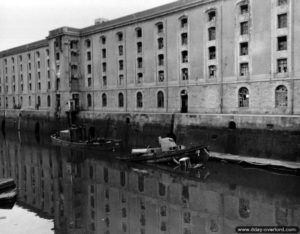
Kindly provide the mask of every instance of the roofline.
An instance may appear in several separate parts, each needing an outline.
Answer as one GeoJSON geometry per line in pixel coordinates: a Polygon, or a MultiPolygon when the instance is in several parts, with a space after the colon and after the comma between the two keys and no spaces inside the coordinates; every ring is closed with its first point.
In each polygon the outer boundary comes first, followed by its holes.
{"type": "Polygon", "coordinates": [[[219,0],[179,0],[174,2],[173,2],[143,11],[139,12],[115,19],[95,25],[89,26],[85,28],[80,29],[68,27],[63,27],[49,31],[49,35],[45,39],[34,42],[2,51],[0,51],[0,58],[9,56],[44,47],[48,47],[48,40],[53,38],[57,36],[69,35],[70,36],[78,36],[83,37],[98,33],[130,25],[137,23],[154,19],[160,17],[175,13],[180,11],[214,2],[219,0]]]}
{"type": "Polygon", "coordinates": [[[31,43],[16,47],[6,50],[0,52],[0,58],[3,58],[8,56],[23,53],[32,50],[38,49],[44,47],[48,47],[48,41],[47,39],[43,39],[43,40],[36,41],[31,43]]]}
{"type": "Polygon", "coordinates": [[[217,1],[218,0],[190,0],[190,2],[183,0],[178,1],[163,5],[143,11],[132,14],[119,18],[107,21],[100,24],[87,27],[80,30],[80,36],[82,37],[114,29],[149,20],[168,15],[180,11],[199,6],[199,5],[203,5],[217,1]]]}

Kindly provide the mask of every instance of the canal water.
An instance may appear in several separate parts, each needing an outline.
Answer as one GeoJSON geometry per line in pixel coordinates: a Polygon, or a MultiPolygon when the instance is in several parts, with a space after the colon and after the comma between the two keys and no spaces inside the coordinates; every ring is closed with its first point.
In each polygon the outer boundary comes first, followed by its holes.
{"type": "MultiPolygon", "coordinates": [[[[0,136],[0,178],[11,177],[15,179],[18,189],[18,200],[12,209],[0,209],[0,234],[15,234],[86,234],[90,233],[117,234],[123,233],[136,234],[154,234],[158,233],[179,234],[233,234],[238,226],[300,226],[300,177],[290,174],[282,174],[255,168],[248,168],[226,163],[210,161],[204,169],[186,171],[168,166],[157,166],[122,163],[115,158],[118,153],[105,153],[70,149],[51,145],[49,136],[37,136],[33,134],[15,133],[11,132],[0,136]]],[[[248,152],[245,145],[239,135],[232,135],[221,141],[223,132],[213,132],[204,134],[203,138],[211,142],[211,147],[220,151],[233,153],[248,152]],[[223,144],[216,144],[220,140],[223,144]]],[[[299,157],[294,149],[287,151],[289,156],[295,158],[299,157]]],[[[256,136],[251,140],[248,135],[248,145],[252,142],[257,142],[260,136],[256,136]]],[[[297,147],[298,142],[287,142],[297,147]]],[[[267,153],[262,149],[259,154],[267,153]]],[[[275,148],[275,143],[273,138],[272,143],[275,148]]],[[[259,144],[257,148],[264,148],[259,144]]]]}

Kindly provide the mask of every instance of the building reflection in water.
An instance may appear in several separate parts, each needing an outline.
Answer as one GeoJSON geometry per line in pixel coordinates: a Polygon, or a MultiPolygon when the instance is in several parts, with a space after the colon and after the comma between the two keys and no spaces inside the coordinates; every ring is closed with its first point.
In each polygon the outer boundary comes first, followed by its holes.
{"type": "Polygon", "coordinates": [[[0,177],[14,177],[19,189],[18,204],[31,209],[41,216],[54,218],[55,233],[102,233],[109,234],[129,233],[133,234],[154,233],[187,234],[200,233],[204,234],[213,233],[234,233],[237,226],[246,225],[284,225],[300,226],[300,184],[299,177],[290,175],[281,175],[255,169],[250,170],[233,165],[210,162],[208,166],[210,176],[198,177],[184,172],[138,165],[128,165],[112,159],[107,155],[91,152],[76,151],[66,148],[52,147],[46,137],[41,137],[39,143],[30,135],[23,135],[21,139],[16,135],[7,135],[5,139],[1,138],[0,149],[0,177]]]}

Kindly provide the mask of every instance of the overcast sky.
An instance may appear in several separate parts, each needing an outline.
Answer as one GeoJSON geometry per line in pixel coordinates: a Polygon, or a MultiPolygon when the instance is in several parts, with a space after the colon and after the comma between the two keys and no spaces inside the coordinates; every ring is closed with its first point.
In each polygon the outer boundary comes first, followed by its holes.
{"type": "Polygon", "coordinates": [[[78,28],[89,26],[93,24],[96,18],[102,18],[113,19],[133,13],[175,1],[176,0],[0,0],[0,51],[18,46],[43,39],[47,36],[50,30],[64,26],[68,26],[78,28]]]}

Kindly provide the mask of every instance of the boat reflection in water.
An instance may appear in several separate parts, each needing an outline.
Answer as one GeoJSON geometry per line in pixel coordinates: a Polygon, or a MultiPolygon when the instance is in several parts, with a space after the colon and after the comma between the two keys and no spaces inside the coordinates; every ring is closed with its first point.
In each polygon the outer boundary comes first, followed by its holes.
{"type": "Polygon", "coordinates": [[[300,226],[300,181],[298,176],[274,174],[267,171],[255,169],[248,170],[236,165],[208,162],[206,168],[201,171],[184,171],[177,169],[137,164],[128,164],[114,159],[107,153],[72,150],[67,148],[51,146],[47,137],[41,137],[38,145],[31,136],[24,136],[20,139],[16,136],[6,136],[6,140],[0,139],[0,178],[13,177],[18,185],[18,203],[24,207],[29,208],[42,217],[54,218],[54,233],[81,233],[103,233],[107,234],[132,233],[168,233],[172,234],[215,233],[233,234],[237,226],[262,225],[262,226],[279,225],[300,226]]]}

